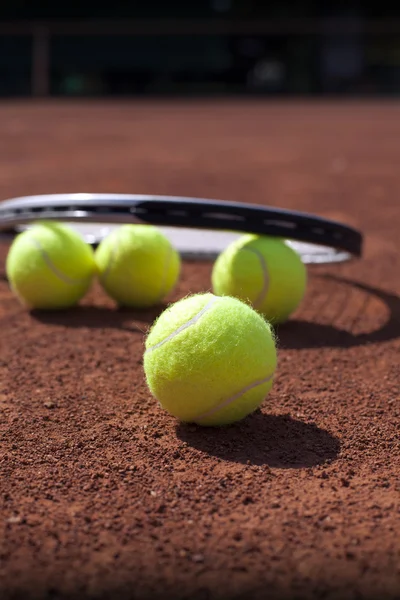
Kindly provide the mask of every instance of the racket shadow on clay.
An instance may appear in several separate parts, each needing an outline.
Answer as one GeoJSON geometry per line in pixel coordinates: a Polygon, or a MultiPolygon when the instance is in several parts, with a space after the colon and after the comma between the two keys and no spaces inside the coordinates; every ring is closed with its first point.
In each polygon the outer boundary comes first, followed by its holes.
{"type": "Polygon", "coordinates": [[[288,415],[271,415],[258,410],[242,421],[227,427],[216,429],[181,423],[177,425],[177,437],[193,448],[210,455],[215,456],[229,462],[257,465],[266,465],[270,467],[289,469],[308,468],[333,461],[338,456],[340,449],[340,444],[338,439],[327,431],[313,424],[294,419],[288,415]]]}
{"type": "Polygon", "coordinates": [[[375,287],[336,275],[327,274],[311,277],[308,297],[295,317],[276,329],[278,346],[283,349],[299,349],[325,347],[335,347],[348,348],[387,341],[400,337],[400,298],[396,295],[386,292],[375,287]]]}

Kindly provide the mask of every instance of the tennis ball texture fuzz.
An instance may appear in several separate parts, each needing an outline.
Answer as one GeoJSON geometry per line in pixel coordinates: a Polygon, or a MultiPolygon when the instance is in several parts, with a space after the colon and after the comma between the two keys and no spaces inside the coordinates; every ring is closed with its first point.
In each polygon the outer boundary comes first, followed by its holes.
{"type": "Polygon", "coordinates": [[[249,234],[241,237],[228,246],[218,257],[214,265],[212,273],[212,284],[214,293],[222,296],[229,295],[250,302],[254,308],[273,324],[278,324],[286,321],[302,301],[305,293],[307,281],[307,270],[298,253],[287,245],[279,238],[260,236],[249,234]]]}
{"type": "Polygon", "coordinates": [[[177,282],[180,271],[180,256],[165,235],[158,229],[150,225],[123,225],[112,232],[101,242],[95,253],[95,258],[99,274],[100,283],[109,296],[115,300],[120,306],[143,308],[157,304],[173,289],[177,282]]]}
{"type": "Polygon", "coordinates": [[[68,308],[78,303],[88,290],[96,270],[93,249],[83,240],[79,234],[67,226],[54,222],[38,223],[17,236],[10,247],[6,262],[6,272],[11,288],[23,304],[35,309],[59,309],[68,308]]]}
{"type": "Polygon", "coordinates": [[[183,422],[190,422],[208,426],[227,425],[240,420],[251,413],[261,405],[272,386],[277,360],[275,341],[270,325],[251,307],[235,298],[227,297],[218,297],[210,293],[189,296],[168,307],[161,315],[151,329],[145,343],[144,368],[149,389],[164,409],[183,422]]]}

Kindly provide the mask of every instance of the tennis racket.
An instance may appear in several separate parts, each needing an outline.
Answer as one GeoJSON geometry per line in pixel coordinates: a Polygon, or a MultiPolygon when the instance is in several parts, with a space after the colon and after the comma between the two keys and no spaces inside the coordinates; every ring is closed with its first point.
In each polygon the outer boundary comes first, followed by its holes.
{"type": "Polygon", "coordinates": [[[344,224],[311,214],[252,204],[186,197],[139,195],[135,194],[70,193],[27,196],[6,200],[0,203],[0,237],[10,239],[36,222],[54,220],[68,223],[79,231],[87,242],[95,246],[114,228],[127,223],[148,224],[160,227],[184,258],[193,259],[212,260],[232,241],[242,234],[247,233],[280,237],[298,252],[305,264],[321,264],[343,262],[362,256],[363,237],[361,232],[344,224]]]}

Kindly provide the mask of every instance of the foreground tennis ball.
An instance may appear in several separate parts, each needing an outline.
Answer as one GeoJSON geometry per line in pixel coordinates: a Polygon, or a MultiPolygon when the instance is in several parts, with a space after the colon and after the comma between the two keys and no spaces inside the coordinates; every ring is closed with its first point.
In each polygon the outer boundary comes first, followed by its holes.
{"type": "Polygon", "coordinates": [[[173,289],[177,282],[180,270],[180,256],[163,233],[155,227],[148,225],[125,225],[116,229],[101,242],[95,253],[95,258],[99,273],[100,282],[105,291],[121,306],[144,308],[157,304],[173,289]]]}
{"type": "Polygon", "coordinates": [[[35,225],[17,236],[13,242],[9,251],[6,262],[6,273],[12,289],[23,303],[33,308],[42,309],[60,309],[70,307],[78,303],[88,290],[96,270],[93,251],[77,232],[66,226],[58,223],[48,222],[35,225]]]}
{"type": "Polygon", "coordinates": [[[213,267],[212,278],[213,291],[218,295],[228,295],[237,297],[251,303],[254,308],[273,324],[277,324],[286,321],[292,312],[298,307],[305,293],[307,280],[307,273],[306,268],[299,255],[279,238],[258,236],[249,234],[241,237],[225,249],[218,257],[213,267]]]}
{"type": "Polygon", "coordinates": [[[274,338],[269,324],[249,306],[235,298],[221,297],[208,293],[193,295],[177,302],[164,311],[153,326],[147,338],[144,359],[144,368],[149,389],[167,411],[182,421],[212,426],[230,424],[243,418],[260,406],[272,386],[277,357],[274,338]]]}

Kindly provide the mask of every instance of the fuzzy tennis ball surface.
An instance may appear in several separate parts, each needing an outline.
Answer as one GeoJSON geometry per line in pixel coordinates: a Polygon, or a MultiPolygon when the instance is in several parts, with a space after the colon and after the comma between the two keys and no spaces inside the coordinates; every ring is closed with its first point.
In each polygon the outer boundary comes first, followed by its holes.
{"type": "Polygon", "coordinates": [[[306,267],[297,253],[279,238],[260,236],[250,234],[241,237],[225,249],[218,257],[213,267],[212,278],[213,291],[218,295],[228,295],[237,297],[251,303],[254,308],[265,316],[271,323],[276,324],[284,322],[299,305],[305,293],[307,281],[307,274],[306,267]]]}
{"type": "Polygon", "coordinates": [[[193,295],[177,302],[164,311],[153,326],[146,340],[146,350],[144,356],[144,368],[149,389],[155,397],[168,412],[182,421],[211,426],[226,425],[242,419],[260,406],[272,386],[277,360],[275,341],[269,324],[253,309],[236,298],[220,297],[208,293],[193,295]]]}
{"type": "Polygon", "coordinates": [[[119,305],[140,308],[144,308],[157,304],[173,289],[177,282],[180,271],[180,256],[165,235],[158,229],[150,225],[123,225],[109,234],[100,244],[94,254],[98,269],[100,282],[104,289],[119,305]]]}
{"type": "Polygon", "coordinates": [[[11,288],[22,302],[31,308],[44,309],[60,309],[70,307],[78,303],[88,290],[96,270],[93,249],[83,240],[79,234],[67,226],[54,222],[38,223],[17,236],[10,247],[6,262],[6,272],[11,288]]]}

